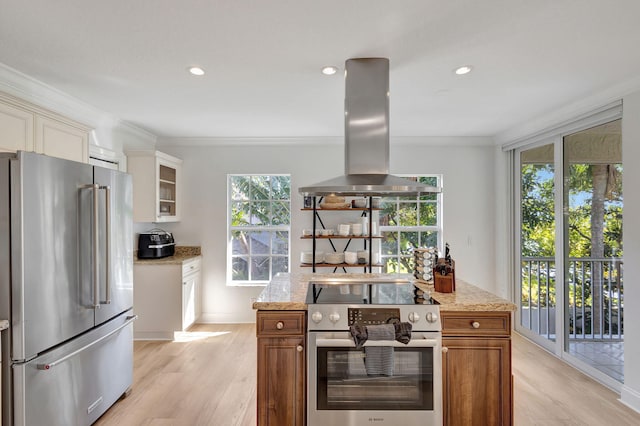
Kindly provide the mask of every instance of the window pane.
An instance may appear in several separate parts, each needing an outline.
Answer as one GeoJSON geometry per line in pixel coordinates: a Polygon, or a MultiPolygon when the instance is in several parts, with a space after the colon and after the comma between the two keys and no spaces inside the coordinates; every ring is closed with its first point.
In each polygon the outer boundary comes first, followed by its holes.
{"type": "Polygon", "coordinates": [[[288,255],[289,250],[288,241],[289,236],[289,232],[282,231],[272,233],[272,254],[288,255]]]}
{"type": "Polygon", "coordinates": [[[232,274],[233,280],[242,281],[249,279],[248,272],[248,259],[244,257],[234,257],[232,263],[232,274]]]}
{"type": "Polygon", "coordinates": [[[249,241],[247,233],[242,231],[232,231],[232,254],[236,255],[239,254],[249,254],[249,241]]]}
{"type": "Polygon", "coordinates": [[[290,196],[290,178],[287,176],[271,176],[271,192],[272,190],[271,198],[275,200],[289,200],[290,196]]]}
{"type": "Polygon", "coordinates": [[[385,269],[386,273],[398,273],[400,268],[399,269],[398,258],[396,257],[389,257],[387,258],[383,258],[383,264],[385,265],[385,269]]]}
{"type": "Polygon", "coordinates": [[[417,203],[415,202],[410,203],[402,202],[399,204],[399,208],[396,215],[397,226],[417,226],[417,203]]]}
{"type": "Polygon", "coordinates": [[[398,247],[398,242],[399,234],[396,232],[383,232],[382,237],[381,250],[382,256],[389,255],[397,255],[398,247]]]}
{"type": "Polygon", "coordinates": [[[251,196],[251,200],[268,200],[270,197],[270,176],[251,176],[251,190],[250,194],[251,196]]]}
{"type": "Polygon", "coordinates": [[[401,232],[400,235],[401,242],[400,247],[400,254],[407,255],[412,254],[413,249],[420,246],[419,241],[419,232],[401,232]]]}
{"type": "Polygon", "coordinates": [[[437,225],[437,205],[434,203],[420,203],[420,215],[419,226],[433,226],[437,225]]]}
{"type": "Polygon", "coordinates": [[[251,225],[259,225],[263,224],[265,225],[269,225],[271,221],[270,214],[270,204],[268,201],[264,201],[256,202],[250,202],[251,214],[251,225]]]}
{"type": "Polygon", "coordinates": [[[271,232],[249,232],[251,252],[252,255],[259,254],[270,254],[270,244],[271,232]]]}
{"type": "Polygon", "coordinates": [[[272,260],[272,274],[274,275],[280,272],[288,272],[288,258],[279,256],[277,257],[273,257],[272,260]]]}
{"type": "Polygon", "coordinates": [[[270,279],[270,258],[267,256],[256,256],[251,259],[251,280],[255,281],[256,280],[265,281],[270,279]]]}
{"type": "Polygon", "coordinates": [[[290,216],[290,212],[289,202],[272,202],[272,219],[271,224],[274,225],[289,224],[290,216]]]}
{"type": "Polygon", "coordinates": [[[413,256],[401,256],[399,260],[398,268],[399,268],[397,272],[400,273],[409,273],[413,272],[414,264],[414,260],[413,256]]]}
{"type": "Polygon", "coordinates": [[[231,200],[247,200],[249,191],[250,178],[246,176],[230,176],[231,184],[231,200]]]}
{"type": "Polygon", "coordinates": [[[248,204],[239,202],[233,202],[231,208],[231,226],[244,226],[250,224],[249,219],[248,204]]]}
{"type": "Polygon", "coordinates": [[[438,241],[437,236],[438,238],[438,232],[434,231],[430,232],[422,232],[421,234],[420,243],[420,247],[437,247],[438,241]]]}

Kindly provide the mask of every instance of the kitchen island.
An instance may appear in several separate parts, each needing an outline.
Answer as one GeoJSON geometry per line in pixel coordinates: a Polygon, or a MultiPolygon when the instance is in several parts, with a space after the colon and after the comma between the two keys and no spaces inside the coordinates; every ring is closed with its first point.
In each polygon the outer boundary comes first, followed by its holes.
{"type": "MultiPolygon", "coordinates": [[[[513,416],[512,376],[511,371],[511,317],[516,308],[514,304],[464,281],[457,280],[455,293],[437,293],[430,285],[418,284],[419,288],[428,292],[433,300],[439,304],[442,322],[443,374],[443,418],[446,425],[480,424],[511,425],[513,416]]],[[[335,274],[278,274],[264,290],[252,306],[257,311],[258,365],[258,425],[286,424],[303,425],[306,421],[306,337],[307,293],[310,280],[336,278],[335,274]]],[[[340,274],[340,277],[364,278],[368,276],[380,278],[381,274],[340,274]]]]}

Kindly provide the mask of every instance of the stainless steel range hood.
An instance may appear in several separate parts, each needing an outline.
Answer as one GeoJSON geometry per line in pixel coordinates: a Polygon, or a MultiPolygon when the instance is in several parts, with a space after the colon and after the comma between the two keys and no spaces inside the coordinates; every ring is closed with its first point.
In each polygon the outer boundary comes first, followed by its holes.
{"type": "Polygon", "coordinates": [[[356,58],[345,61],[345,175],[311,185],[299,188],[299,193],[307,195],[414,195],[441,192],[440,188],[425,185],[389,174],[389,60],[385,58],[356,58]]]}

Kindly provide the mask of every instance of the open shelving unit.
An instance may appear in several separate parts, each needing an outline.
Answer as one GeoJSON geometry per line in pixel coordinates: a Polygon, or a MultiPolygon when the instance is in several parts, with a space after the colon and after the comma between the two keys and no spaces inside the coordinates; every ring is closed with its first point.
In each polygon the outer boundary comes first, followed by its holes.
{"type": "Polygon", "coordinates": [[[372,242],[376,239],[381,240],[383,236],[377,235],[373,236],[373,212],[382,210],[381,209],[372,207],[373,197],[366,197],[368,200],[368,207],[361,208],[355,207],[333,209],[317,208],[323,197],[317,197],[313,196],[312,206],[301,209],[303,211],[308,211],[313,212],[313,222],[312,235],[306,236],[301,236],[301,239],[312,240],[312,263],[301,263],[301,267],[310,267],[314,273],[317,268],[334,268],[334,273],[341,267],[346,273],[346,268],[363,268],[365,272],[371,273],[373,268],[382,267],[382,264],[373,264],[372,242]],[[342,251],[347,251],[350,245],[353,240],[362,240],[364,243],[364,250],[368,250],[369,257],[368,262],[364,264],[358,263],[328,263],[324,262],[320,263],[316,263],[317,244],[318,240],[328,240],[333,252],[339,252],[333,240],[348,240],[342,251]],[[360,212],[360,218],[364,217],[368,217],[368,229],[366,235],[316,235],[318,230],[327,229],[322,219],[321,213],[325,213],[338,212],[360,212]]]}

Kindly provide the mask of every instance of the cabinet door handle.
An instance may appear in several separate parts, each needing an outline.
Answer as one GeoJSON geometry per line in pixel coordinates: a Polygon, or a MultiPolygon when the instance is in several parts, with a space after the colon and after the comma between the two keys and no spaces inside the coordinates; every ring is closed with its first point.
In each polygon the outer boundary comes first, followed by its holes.
{"type": "Polygon", "coordinates": [[[477,321],[473,321],[471,325],[472,325],[472,327],[476,329],[480,328],[480,323],[477,321]]]}
{"type": "Polygon", "coordinates": [[[296,348],[296,349],[298,352],[302,352],[304,348],[303,347],[302,345],[298,345],[296,348]]]}
{"type": "Polygon", "coordinates": [[[276,328],[279,330],[282,330],[284,327],[284,323],[282,321],[278,321],[276,324],[276,328]]]}
{"type": "Polygon", "coordinates": [[[448,351],[448,347],[442,347],[442,353],[447,353],[448,351]]]}

